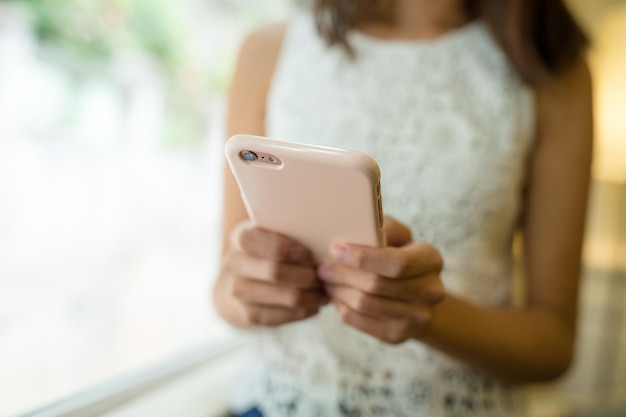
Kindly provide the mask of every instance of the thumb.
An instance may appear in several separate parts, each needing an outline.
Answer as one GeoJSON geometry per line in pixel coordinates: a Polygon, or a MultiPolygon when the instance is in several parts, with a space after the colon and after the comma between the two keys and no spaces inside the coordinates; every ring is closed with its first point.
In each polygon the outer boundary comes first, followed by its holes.
{"type": "Polygon", "coordinates": [[[410,229],[403,224],[393,218],[389,216],[385,216],[383,226],[385,232],[387,245],[393,247],[399,247],[404,246],[412,242],[412,235],[410,229]]]}

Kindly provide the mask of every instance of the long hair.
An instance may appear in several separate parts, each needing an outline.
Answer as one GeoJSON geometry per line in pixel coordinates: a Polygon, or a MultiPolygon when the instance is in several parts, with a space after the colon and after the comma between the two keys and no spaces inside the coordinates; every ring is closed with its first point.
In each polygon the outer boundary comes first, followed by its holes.
{"type": "MultiPolygon", "coordinates": [[[[513,66],[524,81],[533,86],[538,86],[552,79],[582,56],[589,43],[588,38],[569,12],[562,0],[464,0],[469,17],[483,20],[513,66]]],[[[364,23],[391,21],[393,0],[313,0],[317,28],[329,45],[338,45],[351,55],[355,54],[347,39],[347,35],[350,30],[364,23]]]]}

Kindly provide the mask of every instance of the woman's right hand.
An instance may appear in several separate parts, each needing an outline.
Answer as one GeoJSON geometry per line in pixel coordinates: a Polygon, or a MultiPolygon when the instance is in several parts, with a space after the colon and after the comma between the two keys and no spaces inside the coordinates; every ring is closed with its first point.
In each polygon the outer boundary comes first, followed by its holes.
{"type": "Polygon", "coordinates": [[[316,268],[309,250],[283,235],[254,227],[247,221],[235,228],[231,236],[231,247],[224,256],[221,273],[214,294],[216,304],[223,316],[235,326],[246,327],[257,325],[274,326],[305,319],[316,314],[320,307],[328,303],[328,299],[316,274],[316,268]]]}

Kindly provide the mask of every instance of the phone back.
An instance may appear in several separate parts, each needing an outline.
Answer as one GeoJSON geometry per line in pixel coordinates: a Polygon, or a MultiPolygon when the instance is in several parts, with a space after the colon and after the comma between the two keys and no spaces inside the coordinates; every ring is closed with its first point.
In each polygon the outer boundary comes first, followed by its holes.
{"type": "Polygon", "coordinates": [[[226,156],[241,191],[243,200],[251,220],[257,226],[283,234],[299,242],[310,249],[319,263],[328,259],[330,245],[334,240],[370,246],[384,246],[383,220],[380,187],[380,172],[375,160],[364,154],[347,150],[279,141],[257,136],[237,135],[228,140],[226,146],[226,156]]]}

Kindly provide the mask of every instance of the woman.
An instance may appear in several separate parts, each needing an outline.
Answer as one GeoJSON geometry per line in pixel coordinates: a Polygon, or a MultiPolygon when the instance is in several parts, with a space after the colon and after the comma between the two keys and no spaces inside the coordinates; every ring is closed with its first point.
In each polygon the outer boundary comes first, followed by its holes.
{"type": "Polygon", "coordinates": [[[583,56],[586,40],[560,0],[405,0],[387,1],[315,0],[314,11],[290,22],[260,29],[249,36],[242,48],[231,89],[228,134],[247,133],[360,150],[372,155],[380,164],[386,217],[387,248],[367,248],[341,243],[329,249],[336,261],[327,265],[311,265],[309,251],[286,237],[250,226],[233,177],[226,173],[223,268],[214,290],[215,305],[222,316],[237,328],[255,328],[255,359],[242,377],[232,403],[234,412],[268,416],[524,416],[524,400],[513,384],[550,380],[564,374],[573,359],[578,286],[592,141],[591,88],[589,72],[583,56]],[[517,229],[523,233],[526,292],[523,306],[513,308],[511,284],[512,240],[517,229]]]}

